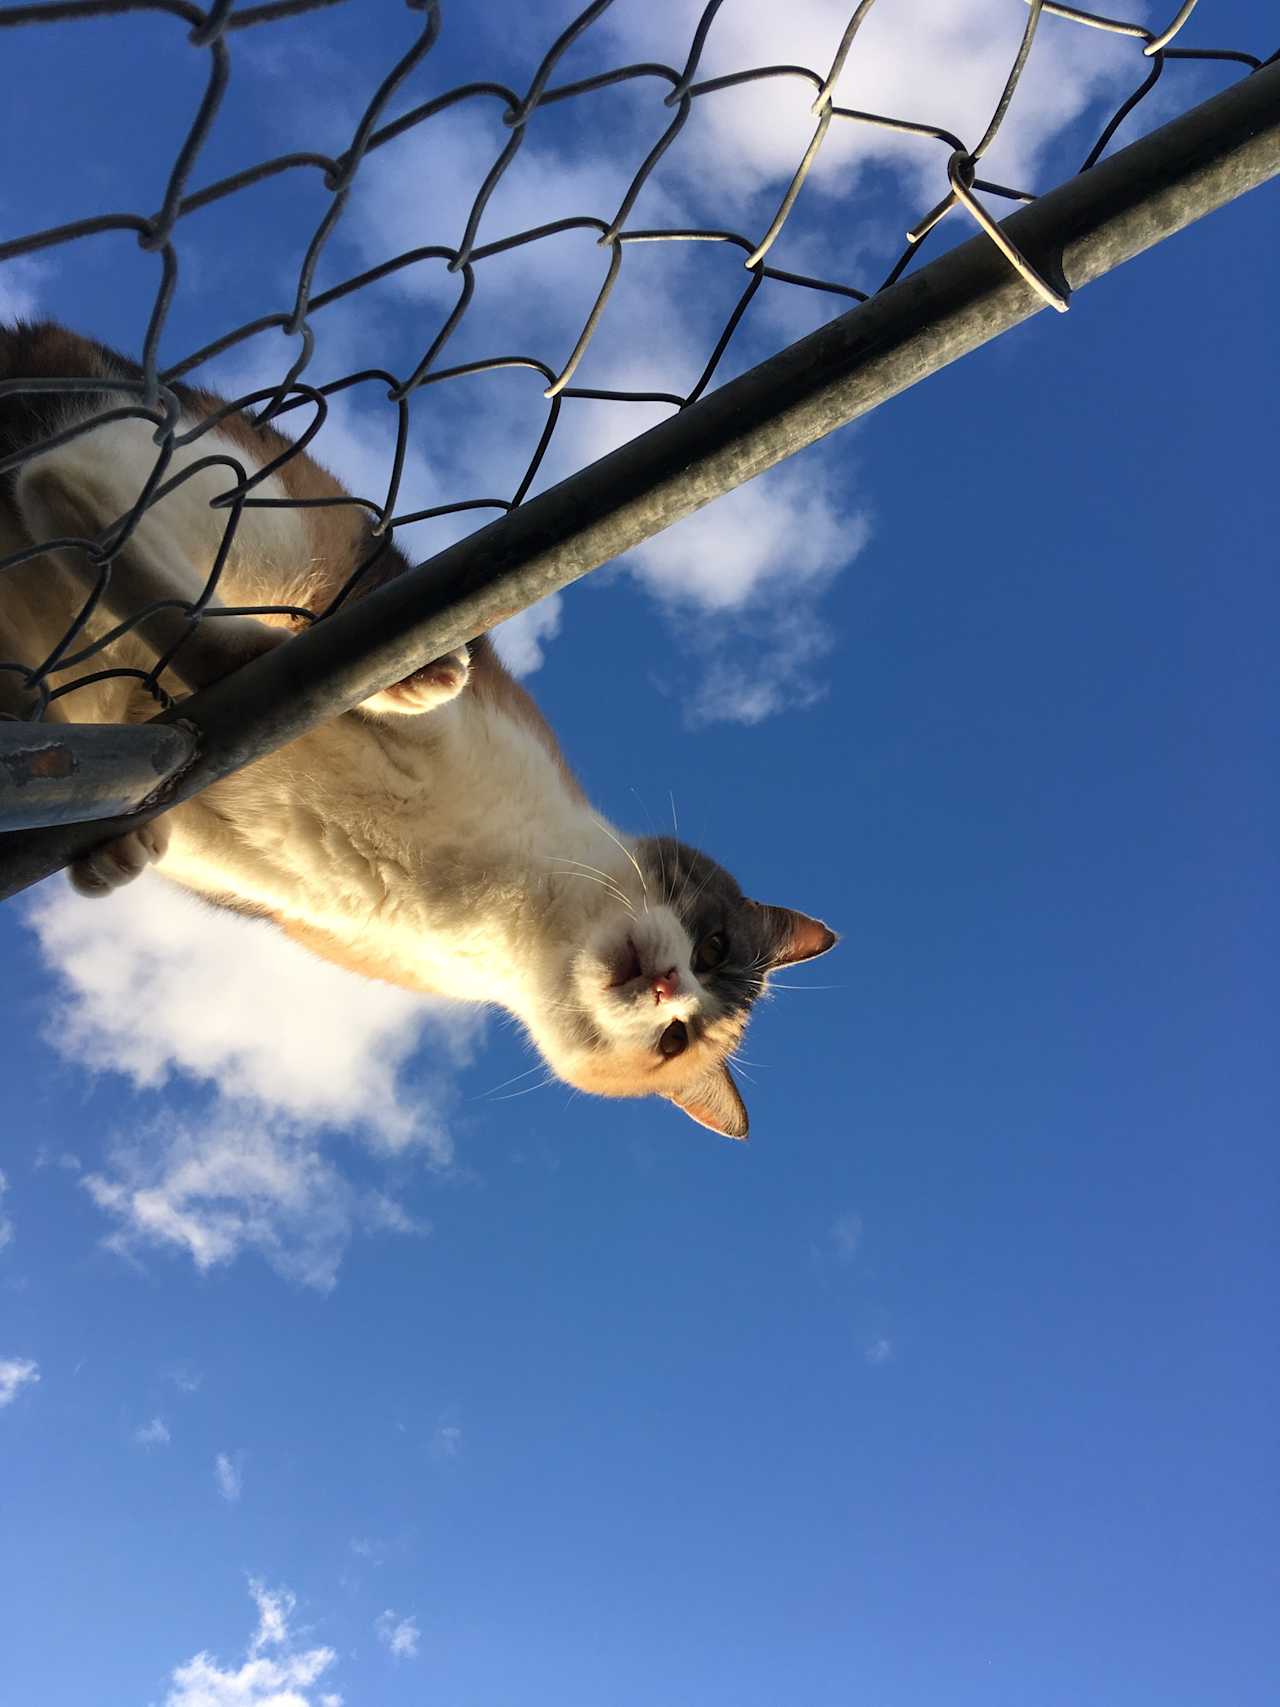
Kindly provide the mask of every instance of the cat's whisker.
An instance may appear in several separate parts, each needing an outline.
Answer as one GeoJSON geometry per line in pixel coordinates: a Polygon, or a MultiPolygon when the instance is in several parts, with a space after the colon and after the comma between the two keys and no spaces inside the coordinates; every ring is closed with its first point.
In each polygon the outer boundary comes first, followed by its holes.
{"type": "Polygon", "coordinates": [[[662,838],[657,831],[657,826],[654,822],[654,817],[639,790],[634,787],[630,790],[640,803],[640,810],[649,821],[649,827],[654,833],[654,841],[657,845],[657,867],[659,867],[659,905],[666,906],[671,902],[671,890],[667,884],[667,855],[662,852],[662,838]]]}
{"type": "Polygon", "coordinates": [[[592,875],[609,888],[622,903],[634,914],[630,901],[618,880],[600,868],[591,865],[586,862],[553,855],[545,857],[550,861],[579,869],[567,872],[563,875],[592,875]]]}
{"type": "Polygon", "coordinates": [[[602,833],[620,849],[633,866],[640,880],[643,892],[647,898],[648,890],[643,871],[634,855],[617,836],[612,833],[605,824],[598,819],[592,819],[596,826],[602,833]]]}
{"type": "Polygon", "coordinates": [[[507,1087],[545,1068],[545,1063],[539,1060],[531,1067],[491,1087],[467,1100],[481,1100],[492,1096],[495,1092],[503,1090],[507,1087]]]}
{"type": "Polygon", "coordinates": [[[611,888],[620,901],[624,901],[630,907],[630,898],[616,878],[609,876],[609,871],[601,871],[598,865],[590,865],[582,859],[565,859],[557,854],[549,854],[548,859],[554,860],[559,865],[573,865],[580,868],[575,871],[564,872],[566,877],[593,876],[611,888]]]}
{"type": "Polygon", "coordinates": [[[552,855],[545,856],[549,862],[573,866],[592,873],[608,881],[615,881],[608,872],[587,862],[562,856],[552,855]]]}
{"type": "Polygon", "coordinates": [[[547,1076],[536,1084],[526,1087],[519,1091],[511,1092],[504,1096],[494,1097],[489,1100],[511,1100],[517,1097],[525,1095],[544,1088],[555,1082],[556,1077],[553,1072],[548,1071],[547,1076]]]}
{"type": "MultiPolygon", "coordinates": [[[[689,908],[693,907],[712,879],[715,874],[712,870],[699,886],[693,897],[689,900],[687,904],[689,908]]],[[[682,891],[681,904],[684,905],[684,896],[682,891]]],[[[687,878],[685,888],[687,889],[687,878]]]]}
{"type": "Polygon", "coordinates": [[[833,991],[846,988],[846,986],[818,986],[790,984],[774,979],[771,983],[771,987],[775,988],[793,990],[833,991]]]}
{"type": "MultiPolygon", "coordinates": [[[[643,812],[655,840],[660,841],[659,835],[652,814],[637,789],[633,785],[630,790],[635,796],[643,812]]],[[[659,857],[663,872],[663,880],[665,883],[665,865],[660,845],[658,846],[659,857]]]]}
{"type": "MultiPolygon", "coordinates": [[[[695,904],[703,892],[716,875],[714,867],[712,868],[687,903],[690,908],[695,904]]],[[[691,864],[686,872],[678,905],[685,905],[688,887],[693,875],[693,867],[691,864]]]]}
{"type": "Polygon", "coordinates": [[[598,878],[588,872],[571,870],[561,874],[567,877],[576,877],[586,881],[590,881],[604,888],[625,910],[633,920],[638,916],[628,897],[609,880],[598,878]]]}

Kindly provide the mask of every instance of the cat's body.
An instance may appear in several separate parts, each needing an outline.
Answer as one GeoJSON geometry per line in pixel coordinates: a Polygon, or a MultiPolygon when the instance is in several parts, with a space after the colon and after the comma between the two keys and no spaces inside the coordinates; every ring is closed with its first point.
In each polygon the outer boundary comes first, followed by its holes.
{"type": "MultiPolygon", "coordinates": [[[[266,917],[312,951],[365,975],[464,1000],[497,1003],[519,1017],[553,1069],[568,1082],[605,1095],[664,1094],[713,1129],[742,1137],[747,1117],[726,1064],[770,968],[825,951],[835,937],[807,916],[747,901],[721,867],[670,838],[626,838],[593,813],[544,719],[483,638],[174,808],[149,828],[101,849],[72,874],[85,891],[103,893],[157,860],[162,874],[216,902],[266,917]]],[[[153,426],[135,418],[97,425],[0,477],[0,556],[57,539],[98,537],[130,511],[157,459],[153,426]]],[[[324,609],[369,551],[369,524],[353,505],[244,508],[216,593],[221,604],[324,609]]],[[[210,505],[239,478],[224,460],[189,476],[146,511],[122,556],[120,580],[134,564],[196,599],[220,545],[228,511],[210,505]]],[[[0,656],[35,666],[47,657],[86,598],[85,553],[64,549],[0,571],[0,656]]],[[[137,378],[134,366],[61,327],[0,328],[0,381],[64,377],[137,378]]],[[[0,458],[28,448],[121,402],[106,389],[67,399],[15,392],[0,398],[0,458]]],[[[165,482],[209,456],[231,458],[252,474],[289,450],[286,440],[233,414],[174,454],[165,482]]],[[[84,686],[49,705],[49,715],[79,721],[137,721],[155,714],[155,700],[136,677],[84,686]]],[[[298,452],[253,489],[253,497],[279,500],[342,496],[342,487],[298,452]]],[[[105,663],[146,671],[156,654],[138,634],[114,642],[105,663]]],[[[178,388],[185,432],[225,407],[211,394],[178,388]]],[[[409,567],[393,548],[373,568],[372,583],[409,567]]],[[[104,634],[116,619],[99,611],[87,634],[104,634]]]]}

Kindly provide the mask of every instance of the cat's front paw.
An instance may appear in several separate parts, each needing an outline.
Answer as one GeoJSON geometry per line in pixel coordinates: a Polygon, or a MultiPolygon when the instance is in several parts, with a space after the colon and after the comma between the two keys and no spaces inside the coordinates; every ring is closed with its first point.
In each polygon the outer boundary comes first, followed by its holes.
{"type": "Polygon", "coordinates": [[[458,696],[466,686],[470,676],[470,656],[468,648],[464,646],[428,664],[364,702],[360,710],[382,714],[417,715],[434,710],[458,696]]]}
{"type": "Polygon", "coordinates": [[[165,818],[160,817],[101,846],[71,865],[69,875],[73,886],[80,894],[93,898],[103,897],[138,877],[148,865],[162,858],[169,844],[170,831],[165,818]]]}

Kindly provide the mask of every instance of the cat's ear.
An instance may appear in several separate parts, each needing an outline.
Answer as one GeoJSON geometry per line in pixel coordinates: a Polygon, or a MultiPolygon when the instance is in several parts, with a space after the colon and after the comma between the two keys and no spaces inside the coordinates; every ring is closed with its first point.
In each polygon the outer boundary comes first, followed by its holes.
{"type": "Polygon", "coordinates": [[[752,906],[765,916],[765,927],[771,944],[769,961],[770,967],[777,968],[816,957],[831,949],[838,941],[837,935],[822,922],[798,911],[752,902],[752,906]]]}
{"type": "Polygon", "coordinates": [[[710,1070],[700,1079],[681,1092],[672,1094],[670,1099],[699,1124],[726,1137],[746,1139],[748,1131],[748,1118],[745,1105],[727,1066],[722,1065],[710,1070]]]}

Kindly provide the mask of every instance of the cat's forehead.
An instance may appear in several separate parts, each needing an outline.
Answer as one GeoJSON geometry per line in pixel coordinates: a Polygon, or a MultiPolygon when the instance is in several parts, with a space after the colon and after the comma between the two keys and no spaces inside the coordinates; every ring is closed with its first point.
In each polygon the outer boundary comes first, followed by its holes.
{"type": "Polygon", "coordinates": [[[679,918],[692,944],[717,932],[726,934],[725,956],[709,977],[703,973],[703,985],[709,985],[713,1013],[738,1024],[761,993],[766,969],[780,946],[773,909],[764,908],[747,898],[732,874],[700,850],[671,837],[653,837],[643,843],[642,861],[660,886],[660,893],[679,918]]]}

